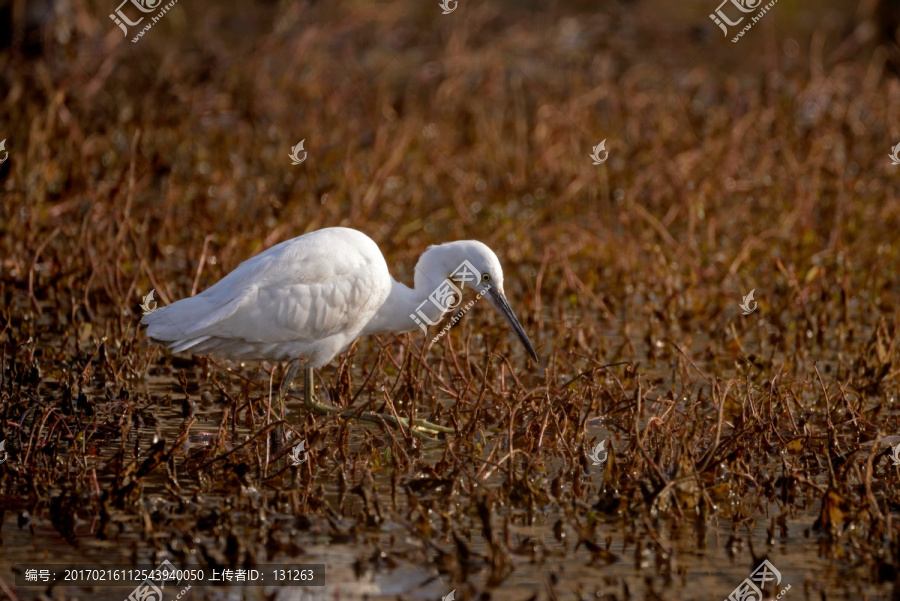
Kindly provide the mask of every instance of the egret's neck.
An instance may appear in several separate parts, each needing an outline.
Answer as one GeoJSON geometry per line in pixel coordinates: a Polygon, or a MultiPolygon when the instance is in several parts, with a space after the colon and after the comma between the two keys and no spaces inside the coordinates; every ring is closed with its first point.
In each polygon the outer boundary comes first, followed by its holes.
{"type": "Polygon", "coordinates": [[[434,290],[423,291],[411,288],[394,280],[392,284],[392,289],[387,299],[375,316],[366,326],[363,335],[391,333],[402,333],[417,330],[427,331],[427,327],[438,324],[444,313],[440,306],[430,300],[429,296],[434,290]]]}

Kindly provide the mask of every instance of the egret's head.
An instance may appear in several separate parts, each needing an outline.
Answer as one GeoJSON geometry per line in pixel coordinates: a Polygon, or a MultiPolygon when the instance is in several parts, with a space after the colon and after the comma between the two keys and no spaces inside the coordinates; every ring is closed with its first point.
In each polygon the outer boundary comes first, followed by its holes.
{"type": "Polygon", "coordinates": [[[529,339],[506,299],[503,286],[503,273],[498,258],[490,248],[481,242],[473,240],[465,240],[430,246],[422,255],[417,263],[415,277],[415,289],[420,290],[437,290],[447,279],[457,288],[464,290],[470,287],[479,295],[487,299],[509,323],[532,358],[537,361],[538,357],[529,339]]]}

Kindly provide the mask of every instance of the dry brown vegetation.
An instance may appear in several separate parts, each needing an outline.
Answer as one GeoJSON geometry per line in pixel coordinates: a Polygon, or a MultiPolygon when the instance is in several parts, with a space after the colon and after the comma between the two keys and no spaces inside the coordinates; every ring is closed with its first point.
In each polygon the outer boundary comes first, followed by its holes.
{"type": "MultiPolygon", "coordinates": [[[[53,561],[228,564],[329,563],[329,584],[319,597],[436,599],[456,588],[456,599],[724,599],[765,555],[781,571],[788,599],[898,599],[900,473],[888,456],[900,433],[898,402],[898,171],[887,155],[900,140],[900,87],[868,16],[872,6],[779,4],[736,45],[723,38],[707,16],[715,2],[575,4],[570,8],[465,2],[445,17],[435,2],[269,2],[208,5],[184,0],[135,44],[106,18],[116,2],[61,2],[49,21],[0,53],[3,129],[9,159],[0,166],[0,434],[10,458],[0,468],[0,596],[35,599],[38,589],[13,586],[12,563],[53,561]],[[428,244],[474,237],[494,247],[504,264],[507,293],[542,357],[535,366],[488,305],[480,303],[435,346],[420,335],[366,339],[321,373],[319,394],[335,402],[426,418],[455,429],[434,444],[388,428],[307,414],[293,397],[282,421],[269,395],[281,372],[273,366],[230,366],[149,347],[139,325],[141,296],[154,287],[164,303],[201,291],[254,253],[300,233],[334,225],[354,226],[377,240],[397,278],[410,284],[416,259],[428,244]],[[311,459],[298,468],[286,461],[291,443],[305,438],[311,459]],[[609,460],[593,467],[586,453],[606,438],[609,460]],[[605,138],[610,160],[594,167],[587,154],[605,138]],[[745,317],[737,304],[753,288],[759,309],[745,317]],[[309,155],[293,167],[287,152],[302,138],[309,155]],[[281,425],[291,437],[287,447],[274,434],[281,425]]],[[[53,598],[123,598],[122,593],[55,588],[53,598]]],[[[219,588],[194,587],[194,598],[225,598],[219,588]]],[[[253,599],[284,591],[247,589],[253,599]]]]}

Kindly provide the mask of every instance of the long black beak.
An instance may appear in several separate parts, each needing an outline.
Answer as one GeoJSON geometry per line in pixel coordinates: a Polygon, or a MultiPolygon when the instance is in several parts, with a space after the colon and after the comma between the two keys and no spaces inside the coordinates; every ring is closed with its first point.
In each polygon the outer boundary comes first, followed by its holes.
{"type": "Polygon", "coordinates": [[[508,322],[534,361],[538,362],[538,357],[534,348],[524,329],[515,315],[505,295],[496,288],[489,288],[489,294],[492,296],[493,304],[508,322]]]}

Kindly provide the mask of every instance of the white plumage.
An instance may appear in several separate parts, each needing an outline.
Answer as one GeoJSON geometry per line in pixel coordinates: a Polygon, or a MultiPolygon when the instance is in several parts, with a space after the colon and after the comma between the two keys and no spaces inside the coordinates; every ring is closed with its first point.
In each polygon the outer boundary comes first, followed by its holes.
{"type": "Polygon", "coordinates": [[[148,325],[148,336],[155,341],[167,343],[174,352],[189,350],[195,353],[216,355],[239,360],[291,360],[306,357],[302,364],[314,367],[323,366],[351,343],[383,304],[390,291],[392,281],[383,257],[374,242],[362,233],[346,228],[330,228],[310,233],[281,243],[244,262],[213,286],[198,295],[178,301],[144,316],[141,322],[148,325]]]}
{"type": "Polygon", "coordinates": [[[188,351],[241,360],[293,361],[309,369],[325,365],[362,335],[393,332],[407,332],[419,328],[413,314],[426,315],[429,323],[437,323],[445,311],[428,301],[429,295],[466,260],[479,272],[478,282],[471,283],[476,292],[485,291],[485,296],[506,318],[534,360],[537,354],[506,300],[503,290],[503,275],[497,256],[485,245],[476,241],[460,241],[429,247],[417,263],[414,290],[394,280],[376,243],[359,231],[341,227],[318,230],[279,244],[244,262],[217,283],[201,293],[147,313],[142,319],[150,339],[168,346],[173,352],[188,351]]]}

